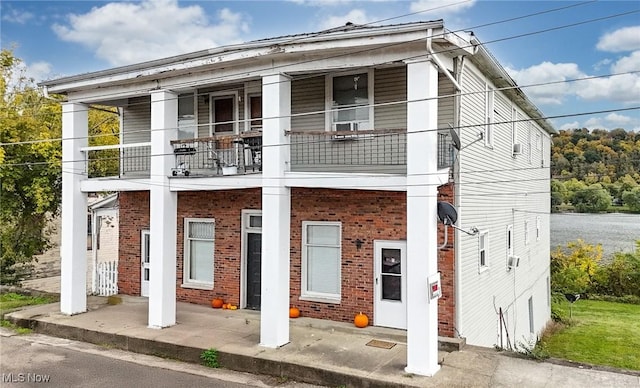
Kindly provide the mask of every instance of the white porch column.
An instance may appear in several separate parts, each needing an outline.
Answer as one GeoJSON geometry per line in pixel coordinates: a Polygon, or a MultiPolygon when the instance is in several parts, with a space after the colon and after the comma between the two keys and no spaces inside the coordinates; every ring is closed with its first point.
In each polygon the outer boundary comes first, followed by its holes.
{"type": "Polygon", "coordinates": [[[151,183],[150,192],[150,265],[148,326],[152,328],[162,328],[176,324],[176,255],[177,211],[177,193],[169,190],[169,176],[174,163],[173,151],[169,140],[177,139],[177,127],[178,105],[177,94],[164,90],[151,91],[151,156],[150,179],[151,183]]]}
{"type": "Polygon", "coordinates": [[[88,143],[88,108],[85,104],[73,103],[62,103],[62,178],[61,229],[61,282],[60,307],[61,313],[70,315],[85,312],[87,307],[86,293],[87,293],[86,279],[87,257],[87,195],[80,190],[80,183],[85,176],[84,154],[80,151],[81,147],[86,147],[88,143]]]}
{"type": "Polygon", "coordinates": [[[437,360],[438,342],[437,299],[430,302],[427,277],[437,273],[437,185],[434,181],[437,173],[437,105],[438,75],[437,66],[426,60],[408,62],[407,67],[407,131],[407,303],[407,365],[405,369],[408,373],[431,376],[439,370],[437,360]]]}
{"type": "Polygon", "coordinates": [[[290,189],[285,186],[284,173],[288,168],[289,158],[289,140],[284,131],[290,129],[291,95],[291,85],[290,78],[281,74],[263,76],[263,146],[262,229],[261,312],[260,345],[273,348],[281,346],[289,342],[289,317],[290,273],[290,189]]]}

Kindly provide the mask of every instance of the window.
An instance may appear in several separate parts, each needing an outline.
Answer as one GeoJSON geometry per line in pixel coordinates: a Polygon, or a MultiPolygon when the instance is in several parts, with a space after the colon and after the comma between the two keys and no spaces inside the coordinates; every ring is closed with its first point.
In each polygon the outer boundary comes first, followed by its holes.
{"type": "Polygon", "coordinates": [[[529,323],[530,333],[535,333],[534,320],[533,300],[531,296],[528,300],[529,319],[529,323]]]}
{"type": "Polygon", "coordinates": [[[236,103],[238,97],[236,92],[225,92],[227,93],[212,94],[210,100],[210,121],[212,125],[210,129],[212,135],[223,133],[231,133],[236,131],[237,110],[236,103]]]}
{"type": "Polygon", "coordinates": [[[508,254],[509,256],[513,256],[513,226],[511,225],[509,225],[507,231],[507,246],[508,254]]]}
{"type": "Polygon", "coordinates": [[[301,298],[323,302],[339,302],[341,295],[341,222],[305,222],[303,223],[302,260],[302,282],[301,298]]]}
{"type": "Polygon", "coordinates": [[[516,109],[517,108],[512,108],[512,113],[511,132],[512,156],[516,156],[517,155],[516,150],[514,145],[518,143],[517,138],[518,113],[516,109]]]}
{"type": "Polygon", "coordinates": [[[185,218],[184,223],[184,255],[183,278],[183,286],[198,288],[212,289],[214,281],[214,233],[215,221],[212,219],[197,219],[185,218]]]}
{"type": "Polygon", "coordinates": [[[262,97],[259,93],[254,95],[249,95],[248,98],[249,108],[250,130],[262,130],[262,97]]]}
{"type": "Polygon", "coordinates": [[[91,250],[93,249],[92,244],[92,215],[90,212],[87,216],[87,250],[91,250]]]}
{"type": "Polygon", "coordinates": [[[486,147],[493,147],[493,134],[494,112],[494,105],[495,91],[492,87],[487,84],[485,87],[485,119],[484,142],[486,147]]]}
{"type": "Polygon", "coordinates": [[[529,229],[529,222],[530,221],[526,220],[524,222],[524,239],[525,245],[528,245],[530,241],[529,234],[530,236],[529,229]]]}
{"type": "Polygon", "coordinates": [[[373,98],[373,87],[370,83],[373,79],[372,72],[364,72],[355,74],[327,77],[327,88],[328,104],[327,109],[333,111],[329,117],[329,125],[331,130],[336,131],[351,131],[372,129],[373,111],[369,105],[373,98]]]}
{"type": "Polygon", "coordinates": [[[479,233],[479,268],[480,272],[488,268],[488,259],[489,237],[489,233],[486,231],[479,233]]]}
{"type": "Polygon", "coordinates": [[[538,216],[536,218],[536,241],[539,241],[541,236],[541,218],[542,217],[538,216]]]}
{"type": "Polygon", "coordinates": [[[188,94],[182,94],[178,96],[178,139],[193,139],[197,137],[197,127],[195,117],[194,100],[194,96],[193,92],[188,94]]]}

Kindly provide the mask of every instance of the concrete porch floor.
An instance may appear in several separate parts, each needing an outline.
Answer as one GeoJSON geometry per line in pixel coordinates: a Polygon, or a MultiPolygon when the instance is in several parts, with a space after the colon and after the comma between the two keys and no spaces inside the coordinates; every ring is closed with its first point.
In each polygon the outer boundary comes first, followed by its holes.
{"type": "Polygon", "coordinates": [[[259,347],[260,312],[244,310],[225,310],[178,302],[177,307],[177,324],[161,330],[147,328],[147,298],[122,296],[122,304],[108,305],[106,297],[88,297],[89,312],[72,316],[61,315],[58,303],[32,307],[9,314],[5,317],[18,325],[31,327],[37,332],[142,353],[162,356],[189,362],[200,362],[199,357],[204,349],[217,348],[221,366],[233,370],[287,377],[300,381],[330,386],[369,387],[378,386],[390,387],[513,386],[535,387],[544,386],[595,386],[636,387],[640,385],[640,375],[617,373],[609,371],[582,369],[569,366],[533,361],[505,355],[493,350],[468,346],[459,351],[439,351],[440,371],[433,377],[423,377],[406,373],[406,342],[405,331],[374,327],[359,329],[350,324],[301,317],[290,321],[290,343],[277,349],[259,347]],[[373,339],[396,344],[389,349],[366,346],[373,339]]]}

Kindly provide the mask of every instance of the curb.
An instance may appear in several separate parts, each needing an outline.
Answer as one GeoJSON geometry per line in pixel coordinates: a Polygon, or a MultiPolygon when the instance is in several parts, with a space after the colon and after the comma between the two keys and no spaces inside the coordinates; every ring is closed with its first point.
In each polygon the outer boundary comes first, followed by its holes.
{"type": "MultiPolygon", "coordinates": [[[[8,314],[7,319],[18,326],[31,329],[38,333],[68,339],[75,340],[137,353],[172,359],[185,362],[201,364],[200,355],[205,349],[131,337],[119,334],[112,334],[63,325],[39,321],[31,318],[15,318],[8,314]]],[[[286,377],[296,381],[327,386],[340,386],[370,388],[384,388],[409,387],[413,385],[384,382],[365,377],[308,366],[300,365],[292,363],[218,351],[218,356],[221,367],[231,370],[277,377],[286,377]]]]}

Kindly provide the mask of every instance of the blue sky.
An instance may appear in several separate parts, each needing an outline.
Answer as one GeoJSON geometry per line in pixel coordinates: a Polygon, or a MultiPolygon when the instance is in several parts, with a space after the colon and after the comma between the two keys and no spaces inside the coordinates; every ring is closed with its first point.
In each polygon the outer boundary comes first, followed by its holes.
{"type": "Polygon", "coordinates": [[[472,30],[544,113],[549,116],[570,115],[550,120],[558,129],[578,127],[613,129],[619,127],[640,132],[640,109],[635,109],[599,114],[572,116],[576,113],[628,109],[640,106],[640,1],[494,1],[472,0],[359,1],[343,0],[233,1],[189,1],[167,0],[119,1],[4,1],[0,4],[1,38],[2,48],[13,48],[15,55],[24,61],[25,71],[37,81],[89,72],[212,47],[277,36],[323,30],[349,22],[357,23],[389,24],[442,18],[449,30],[472,30]],[[534,88],[527,85],[589,77],[602,77],[585,81],[560,83],[534,88]]]}

